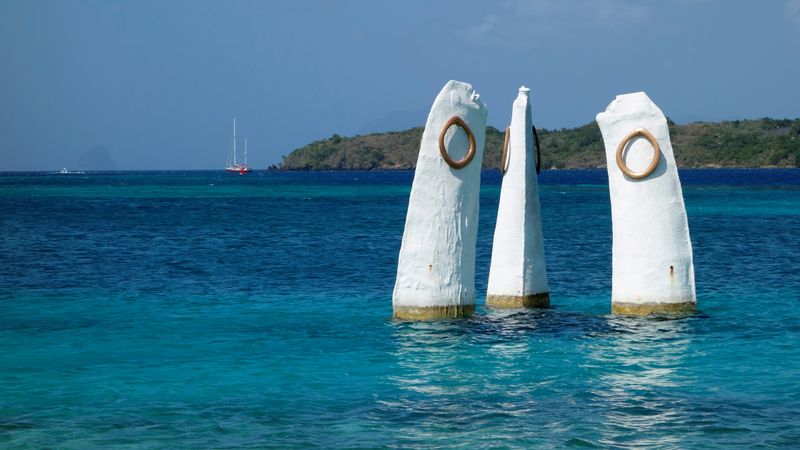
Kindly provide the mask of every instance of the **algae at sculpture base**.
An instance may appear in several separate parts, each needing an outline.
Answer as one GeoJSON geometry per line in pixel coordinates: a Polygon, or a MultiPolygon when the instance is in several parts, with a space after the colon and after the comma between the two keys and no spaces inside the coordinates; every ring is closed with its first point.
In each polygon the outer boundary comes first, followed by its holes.
{"type": "Polygon", "coordinates": [[[449,80],[438,94],[430,111],[422,137],[418,159],[410,196],[404,232],[398,260],[397,276],[393,294],[394,317],[409,320],[430,320],[469,315],[475,310],[475,259],[479,208],[480,174],[486,127],[487,109],[470,84],[449,80]]]}
{"type": "Polygon", "coordinates": [[[695,284],[692,249],[682,191],[669,134],[666,117],[644,92],[619,95],[596,119],[601,130],[605,146],[611,205],[613,237],[612,250],[612,313],[628,315],[673,314],[691,313],[696,307],[695,284]]]}
{"type": "Polygon", "coordinates": [[[522,86],[513,104],[511,125],[507,128],[501,170],[503,176],[493,243],[486,302],[490,306],[500,308],[549,307],[549,293],[543,246],[537,168],[540,164],[537,138],[532,123],[529,89],[522,86]]]}

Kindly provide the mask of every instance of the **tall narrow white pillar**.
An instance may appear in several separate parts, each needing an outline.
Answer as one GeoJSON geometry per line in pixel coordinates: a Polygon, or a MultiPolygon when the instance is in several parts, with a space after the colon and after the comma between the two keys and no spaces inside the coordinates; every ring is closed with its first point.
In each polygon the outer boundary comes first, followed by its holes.
{"type": "Polygon", "coordinates": [[[502,171],[503,175],[491,260],[486,301],[489,306],[514,308],[525,307],[549,307],[549,293],[544,255],[541,224],[541,215],[536,168],[538,155],[535,148],[528,88],[522,86],[513,104],[511,123],[507,131],[507,142],[502,171]]]}
{"type": "Polygon", "coordinates": [[[597,118],[605,143],[613,228],[612,269],[612,313],[634,315],[685,313],[694,311],[696,303],[692,250],[681,186],[670,140],[667,121],[663,113],[643,91],[617,96],[597,118]]]}
{"type": "Polygon", "coordinates": [[[485,135],[487,109],[470,84],[450,80],[440,92],[433,103],[422,137],[418,159],[411,191],[404,233],[399,256],[396,282],[393,294],[394,317],[402,319],[417,320],[431,320],[472,314],[475,306],[475,259],[479,204],[480,175],[485,135]]]}

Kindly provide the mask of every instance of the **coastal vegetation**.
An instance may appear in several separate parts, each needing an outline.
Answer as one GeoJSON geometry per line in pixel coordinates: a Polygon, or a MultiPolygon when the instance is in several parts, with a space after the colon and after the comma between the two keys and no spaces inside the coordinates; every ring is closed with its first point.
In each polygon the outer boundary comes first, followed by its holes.
{"type": "MultiPolygon", "coordinates": [[[[800,160],[800,119],[763,119],[718,122],[695,122],[680,126],[669,120],[669,129],[677,163],[681,167],[695,168],[710,167],[797,167],[800,160]]],[[[344,170],[411,169],[415,166],[423,127],[406,130],[347,137],[335,134],[328,138],[316,141],[295,150],[285,156],[276,168],[280,170],[344,170]]],[[[596,122],[574,128],[553,130],[539,129],[543,168],[589,168],[606,167],[601,134],[596,122]]],[[[504,132],[493,127],[487,127],[483,168],[499,168],[504,132]]]]}

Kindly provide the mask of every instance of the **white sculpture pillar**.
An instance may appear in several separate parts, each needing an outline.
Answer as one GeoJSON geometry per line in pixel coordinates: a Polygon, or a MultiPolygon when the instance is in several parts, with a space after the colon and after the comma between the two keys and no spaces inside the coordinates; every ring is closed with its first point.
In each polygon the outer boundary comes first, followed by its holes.
{"type": "Polygon", "coordinates": [[[612,312],[617,314],[636,315],[688,313],[695,310],[696,302],[692,250],[681,186],[670,140],[667,121],[663,113],[643,91],[617,96],[597,118],[605,143],[613,228],[612,269],[612,312]]]}
{"type": "Polygon", "coordinates": [[[435,99],[424,130],[410,196],[405,228],[398,261],[397,277],[393,295],[394,316],[401,319],[429,320],[470,315],[475,309],[475,259],[479,204],[480,175],[485,135],[487,109],[470,84],[449,80],[435,99]]]}
{"type": "Polygon", "coordinates": [[[486,300],[488,306],[513,308],[526,307],[549,307],[549,297],[541,225],[541,216],[536,169],[539,155],[535,148],[529,99],[529,89],[523,86],[513,104],[511,124],[507,130],[502,166],[503,176],[493,245],[486,300]]]}

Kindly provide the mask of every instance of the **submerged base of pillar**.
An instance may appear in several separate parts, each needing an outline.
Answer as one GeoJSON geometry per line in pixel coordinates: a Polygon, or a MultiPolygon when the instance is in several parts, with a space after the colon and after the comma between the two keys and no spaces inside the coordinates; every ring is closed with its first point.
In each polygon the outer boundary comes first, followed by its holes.
{"type": "Polygon", "coordinates": [[[632,303],[614,302],[612,305],[612,314],[634,316],[663,315],[686,315],[694,313],[696,309],[696,302],[666,303],[632,303]]]}
{"type": "Polygon", "coordinates": [[[550,306],[549,293],[540,293],[521,296],[497,295],[487,295],[486,304],[489,306],[496,308],[547,308],[550,306]]]}
{"type": "Polygon", "coordinates": [[[394,318],[404,320],[427,321],[456,318],[469,316],[473,314],[475,310],[475,304],[457,305],[435,306],[423,307],[399,306],[394,308],[394,318]]]}

